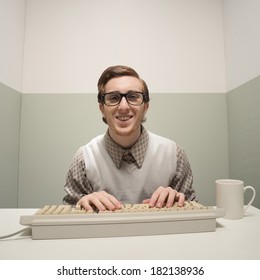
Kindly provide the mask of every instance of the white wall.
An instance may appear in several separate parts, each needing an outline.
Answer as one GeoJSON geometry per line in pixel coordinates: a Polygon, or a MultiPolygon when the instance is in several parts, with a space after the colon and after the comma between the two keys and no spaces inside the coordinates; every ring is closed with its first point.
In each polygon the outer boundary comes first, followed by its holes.
{"type": "Polygon", "coordinates": [[[0,41],[1,45],[0,60],[0,82],[16,90],[29,93],[96,92],[96,81],[103,69],[109,65],[120,63],[135,67],[147,81],[152,92],[225,92],[233,89],[258,76],[260,72],[260,27],[260,19],[259,15],[260,1],[256,0],[145,0],[95,0],[0,0],[0,41]],[[25,11],[26,9],[25,62],[23,66],[25,11]],[[225,60],[224,60],[223,37],[225,38],[225,60]],[[222,6],[223,4],[224,28],[223,35],[222,6]]]}
{"type": "Polygon", "coordinates": [[[260,0],[223,0],[223,7],[225,39],[225,51],[226,69],[227,91],[231,90],[239,86],[260,75],[260,4],[260,0]]]}
{"type": "Polygon", "coordinates": [[[23,58],[24,37],[25,19],[26,0],[0,0],[0,49],[1,47],[0,56],[0,82],[12,88],[21,92],[22,88],[22,80],[23,58]]]}
{"type": "Polygon", "coordinates": [[[134,67],[148,83],[151,92],[178,93],[214,93],[225,92],[225,71],[222,16],[222,4],[220,0],[98,0],[94,1],[88,0],[27,0],[25,44],[25,54],[22,93],[96,93],[96,83],[102,71],[108,66],[118,64],[124,64],[134,67]]]}

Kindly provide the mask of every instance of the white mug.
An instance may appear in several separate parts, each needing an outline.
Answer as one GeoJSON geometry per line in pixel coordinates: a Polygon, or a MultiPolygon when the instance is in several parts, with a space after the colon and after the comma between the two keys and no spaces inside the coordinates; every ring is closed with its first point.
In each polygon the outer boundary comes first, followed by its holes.
{"type": "Polygon", "coordinates": [[[225,213],[224,218],[229,219],[242,219],[246,210],[252,203],[254,199],[256,194],[255,190],[252,186],[248,186],[244,187],[244,182],[239,180],[227,179],[221,179],[216,181],[216,204],[217,208],[224,208],[225,213]],[[253,193],[252,197],[248,204],[244,207],[244,194],[246,190],[251,190],[253,193]]]}

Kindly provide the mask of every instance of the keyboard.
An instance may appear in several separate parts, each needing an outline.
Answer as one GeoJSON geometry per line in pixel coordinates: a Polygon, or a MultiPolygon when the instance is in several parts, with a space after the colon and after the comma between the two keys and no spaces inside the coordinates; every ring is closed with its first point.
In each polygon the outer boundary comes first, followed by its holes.
{"type": "Polygon", "coordinates": [[[54,239],[77,238],[96,238],[133,236],[167,234],[205,232],[216,231],[216,218],[222,217],[224,213],[223,209],[203,205],[193,201],[186,201],[183,207],[179,207],[176,202],[171,208],[150,208],[148,204],[125,204],[121,209],[113,211],[101,211],[97,212],[83,210],[80,206],[62,205],[47,205],[37,211],[34,215],[20,216],[20,224],[32,227],[32,239],[54,239]]]}

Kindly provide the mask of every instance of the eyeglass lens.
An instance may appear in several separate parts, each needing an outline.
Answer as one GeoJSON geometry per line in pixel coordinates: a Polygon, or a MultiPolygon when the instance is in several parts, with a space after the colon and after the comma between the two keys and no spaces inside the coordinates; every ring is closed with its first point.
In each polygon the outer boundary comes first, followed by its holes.
{"type": "Polygon", "coordinates": [[[104,101],[106,105],[116,105],[120,103],[122,98],[125,97],[128,103],[132,105],[141,105],[143,102],[143,94],[139,92],[129,92],[125,94],[119,93],[120,92],[115,92],[113,93],[109,93],[104,95],[104,101]]]}

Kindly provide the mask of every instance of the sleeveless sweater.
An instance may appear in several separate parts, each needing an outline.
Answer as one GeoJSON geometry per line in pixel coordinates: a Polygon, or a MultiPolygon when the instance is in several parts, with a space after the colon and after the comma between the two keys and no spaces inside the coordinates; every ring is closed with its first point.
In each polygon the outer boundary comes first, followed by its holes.
{"type": "Polygon", "coordinates": [[[109,154],[106,148],[104,135],[97,136],[97,137],[83,147],[83,152],[86,169],[87,178],[91,185],[94,192],[105,191],[114,196],[123,203],[141,203],[145,199],[150,198],[154,191],[160,186],[168,187],[176,174],[177,157],[176,148],[176,143],[168,139],[149,132],[148,133],[148,145],[142,166],[140,168],[134,163],[130,164],[122,161],[120,168],[118,169],[109,154]]]}

